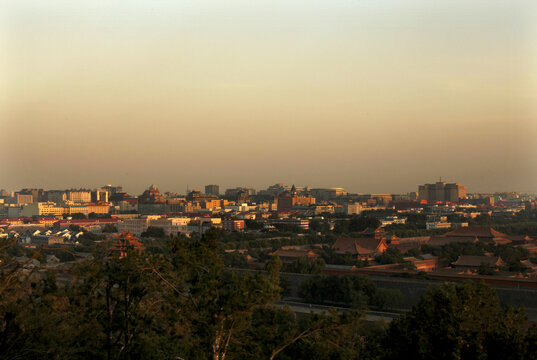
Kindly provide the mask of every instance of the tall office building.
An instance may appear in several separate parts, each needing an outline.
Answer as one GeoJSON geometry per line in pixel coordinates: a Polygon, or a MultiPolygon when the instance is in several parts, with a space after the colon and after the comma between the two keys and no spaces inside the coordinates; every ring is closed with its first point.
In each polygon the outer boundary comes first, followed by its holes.
{"type": "Polygon", "coordinates": [[[465,186],[457,183],[448,183],[440,181],[434,184],[430,184],[420,185],[418,189],[418,198],[421,200],[425,200],[429,202],[454,202],[466,196],[466,191],[465,186]]]}
{"type": "Polygon", "coordinates": [[[205,188],[205,194],[219,195],[219,186],[217,185],[206,185],[205,188]]]}

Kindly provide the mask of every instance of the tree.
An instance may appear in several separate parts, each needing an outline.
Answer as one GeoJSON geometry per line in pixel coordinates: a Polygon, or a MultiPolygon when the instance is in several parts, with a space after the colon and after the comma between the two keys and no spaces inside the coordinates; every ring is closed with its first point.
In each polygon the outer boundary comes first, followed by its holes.
{"type": "Polygon", "coordinates": [[[260,222],[255,220],[247,219],[245,221],[245,225],[248,230],[259,230],[263,229],[264,225],[260,222]]]}
{"type": "Polygon", "coordinates": [[[376,286],[368,277],[355,275],[340,276],[332,275],[330,276],[316,276],[304,279],[300,284],[299,289],[299,295],[307,302],[320,304],[324,303],[337,304],[358,308],[364,308],[367,304],[384,308],[388,308],[395,307],[402,298],[402,294],[397,291],[384,290],[380,292],[376,286]]]}
{"type": "Polygon", "coordinates": [[[118,232],[117,227],[115,225],[111,224],[107,224],[103,227],[102,232],[107,233],[114,233],[118,232]]]}
{"type": "Polygon", "coordinates": [[[478,268],[478,274],[481,275],[494,275],[496,268],[496,267],[488,263],[481,263],[478,268]]]}
{"type": "Polygon", "coordinates": [[[29,354],[25,341],[25,335],[20,323],[19,318],[20,313],[24,310],[24,300],[31,286],[31,273],[23,277],[22,274],[23,265],[18,263],[11,254],[13,248],[16,247],[16,239],[0,239],[0,358],[15,358],[15,356],[24,356],[29,354]]]}
{"type": "Polygon", "coordinates": [[[466,282],[461,284],[447,283],[431,289],[424,295],[410,313],[402,315],[390,323],[385,345],[387,350],[386,359],[400,359],[402,354],[413,359],[524,359],[524,325],[527,319],[522,310],[509,308],[501,309],[497,297],[491,288],[482,283],[466,282]]]}
{"type": "Polygon", "coordinates": [[[294,262],[285,265],[284,270],[286,272],[298,273],[303,274],[321,274],[323,269],[326,264],[323,258],[318,258],[314,260],[309,259],[305,257],[298,257],[294,262]]]}
{"type": "Polygon", "coordinates": [[[223,261],[226,266],[236,268],[248,268],[248,266],[247,255],[236,252],[232,252],[228,253],[224,253],[223,256],[223,261]]]}
{"type": "Polygon", "coordinates": [[[490,226],[492,222],[491,219],[490,215],[486,214],[480,214],[482,215],[478,215],[472,222],[472,225],[486,226],[490,226]]]}
{"type": "Polygon", "coordinates": [[[121,258],[109,248],[102,248],[100,252],[95,254],[96,260],[84,263],[74,271],[75,277],[69,291],[69,297],[72,302],[78,305],[79,310],[88,320],[80,320],[94,323],[95,330],[93,334],[102,352],[94,355],[108,359],[126,359],[135,354],[142,356],[151,354],[151,338],[156,335],[152,332],[157,314],[156,307],[152,306],[162,296],[152,273],[146,270],[152,262],[152,258],[131,248],[126,249],[127,255],[121,258]]]}
{"type": "Polygon", "coordinates": [[[211,230],[204,235],[201,239],[193,242],[180,237],[173,240],[171,244],[173,270],[185,277],[178,282],[175,276],[165,278],[165,282],[175,295],[175,299],[181,307],[182,318],[189,324],[190,333],[188,341],[196,345],[182,356],[186,358],[201,357],[209,357],[215,360],[223,360],[227,355],[231,344],[235,338],[240,336],[249,326],[251,316],[255,309],[277,300],[281,290],[278,285],[279,277],[279,260],[273,259],[269,264],[267,276],[260,273],[253,274],[245,273],[238,275],[230,269],[225,268],[218,250],[218,232],[211,230]],[[183,281],[189,285],[186,290],[183,281]]]}
{"type": "Polygon", "coordinates": [[[157,227],[149,226],[146,231],[145,231],[141,233],[141,237],[148,238],[161,238],[165,237],[164,229],[157,227]]]}
{"type": "Polygon", "coordinates": [[[402,263],[404,260],[403,256],[399,249],[392,247],[390,247],[383,252],[375,257],[375,261],[376,261],[381,264],[389,264],[402,263]]]}
{"type": "Polygon", "coordinates": [[[349,218],[335,221],[334,232],[339,234],[344,233],[349,233],[362,231],[368,228],[377,228],[382,224],[375,216],[363,214],[359,216],[352,216],[349,220],[349,218]]]}
{"type": "Polygon", "coordinates": [[[403,295],[400,290],[395,289],[391,289],[377,288],[370,301],[370,304],[376,307],[380,310],[390,310],[396,307],[403,299],[403,295]]]}
{"type": "Polygon", "coordinates": [[[78,232],[81,231],[81,227],[78,225],[71,224],[70,226],[69,224],[69,229],[74,232],[78,232]]]}

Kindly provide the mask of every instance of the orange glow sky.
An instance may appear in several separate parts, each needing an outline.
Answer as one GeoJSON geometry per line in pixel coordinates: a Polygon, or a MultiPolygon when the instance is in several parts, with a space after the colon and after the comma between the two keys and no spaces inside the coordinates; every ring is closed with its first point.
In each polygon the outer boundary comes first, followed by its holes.
{"type": "Polygon", "coordinates": [[[14,190],[24,187],[58,188],[73,187],[97,187],[108,183],[122,184],[127,191],[136,195],[153,182],[163,191],[180,191],[214,183],[224,188],[242,185],[261,189],[278,182],[316,187],[343,187],[352,192],[404,193],[417,190],[417,185],[439,179],[465,184],[469,192],[516,191],[537,191],[537,1],[524,1],[328,1],[103,1],[13,0],[0,4],[0,188],[14,190]]]}

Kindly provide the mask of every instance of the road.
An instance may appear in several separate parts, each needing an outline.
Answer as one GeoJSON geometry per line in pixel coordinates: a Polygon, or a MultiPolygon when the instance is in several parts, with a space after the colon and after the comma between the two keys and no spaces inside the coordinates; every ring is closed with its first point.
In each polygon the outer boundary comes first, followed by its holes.
{"type": "MultiPolygon", "coordinates": [[[[334,309],[338,312],[345,312],[351,310],[348,308],[333,306],[313,304],[310,304],[298,302],[281,300],[274,304],[275,306],[280,307],[288,306],[293,312],[298,313],[303,313],[307,314],[312,313],[319,313],[326,312],[330,310],[334,309]]],[[[365,319],[372,322],[381,320],[387,323],[391,322],[395,318],[400,314],[396,313],[384,312],[376,311],[367,311],[365,319]]]]}

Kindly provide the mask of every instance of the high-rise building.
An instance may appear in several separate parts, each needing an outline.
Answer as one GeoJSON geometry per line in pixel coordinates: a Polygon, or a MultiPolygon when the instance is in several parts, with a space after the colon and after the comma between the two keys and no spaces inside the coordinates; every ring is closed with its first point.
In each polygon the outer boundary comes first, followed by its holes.
{"type": "Polygon", "coordinates": [[[25,188],[18,192],[18,193],[27,195],[30,194],[32,195],[34,203],[35,202],[40,202],[45,200],[45,191],[42,189],[29,188],[25,188]]]}
{"type": "Polygon", "coordinates": [[[219,186],[217,185],[211,184],[213,185],[206,185],[205,188],[205,192],[206,194],[219,195],[219,186]]]}
{"type": "Polygon", "coordinates": [[[108,196],[109,198],[113,195],[117,193],[123,193],[123,191],[122,186],[113,186],[110,184],[106,184],[108,185],[103,186],[102,189],[108,192],[108,196]]]}
{"type": "Polygon", "coordinates": [[[97,189],[91,192],[91,200],[94,202],[108,202],[109,198],[109,193],[107,190],[103,189],[97,189]]]}
{"type": "Polygon", "coordinates": [[[465,186],[457,183],[448,183],[440,181],[434,184],[430,184],[420,185],[418,189],[418,198],[421,200],[425,200],[429,202],[454,202],[466,196],[466,191],[465,186]]]}
{"type": "Polygon", "coordinates": [[[47,201],[56,203],[57,204],[63,204],[67,199],[67,195],[65,191],[61,190],[47,190],[46,195],[47,201]]]}

